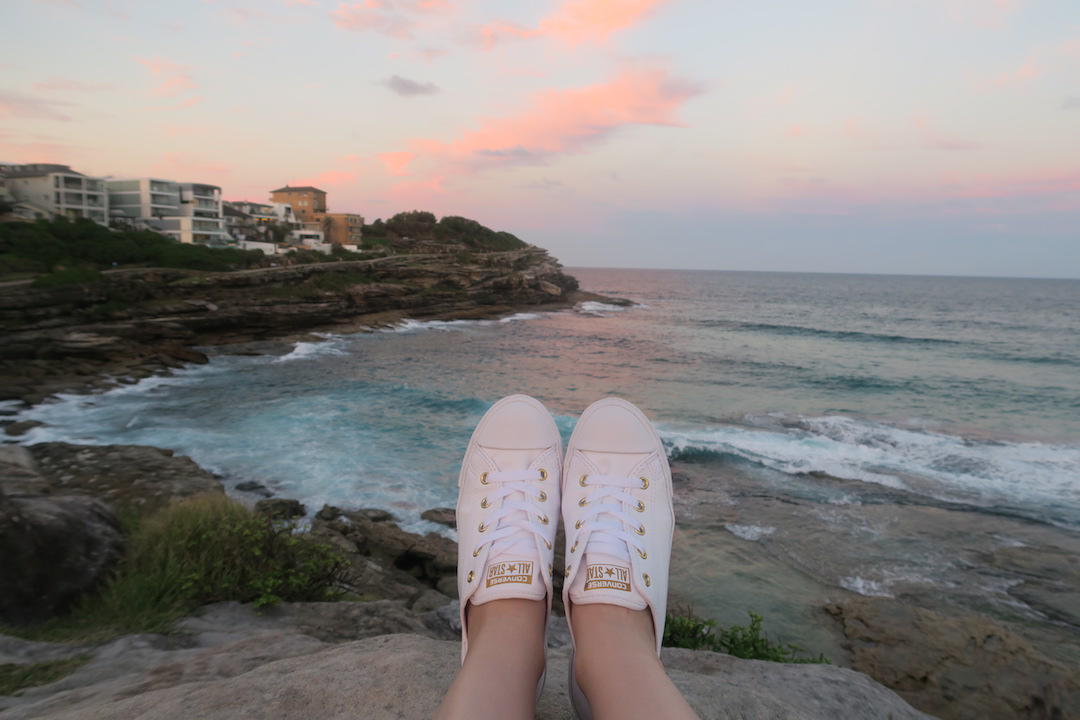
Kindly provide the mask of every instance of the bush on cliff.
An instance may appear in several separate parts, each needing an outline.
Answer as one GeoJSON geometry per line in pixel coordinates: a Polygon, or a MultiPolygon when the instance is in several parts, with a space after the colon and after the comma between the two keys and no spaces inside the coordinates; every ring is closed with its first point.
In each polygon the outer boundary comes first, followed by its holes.
{"type": "Polygon", "coordinates": [[[70,614],[35,627],[7,631],[42,639],[95,641],[126,633],[167,631],[172,622],[202,605],[222,601],[253,602],[258,608],[282,601],[316,601],[336,599],[347,562],[335,550],[287,527],[276,524],[221,494],[207,494],[178,502],[134,523],[125,556],[112,579],[97,593],[80,601],[70,614]]]}
{"type": "Polygon", "coordinates": [[[750,624],[746,626],[734,625],[719,628],[715,621],[701,619],[689,611],[685,614],[667,614],[663,640],[663,646],[720,652],[744,659],[754,659],[787,663],[829,663],[828,659],[821,655],[814,657],[799,657],[803,649],[793,645],[782,645],[769,640],[762,630],[763,617],[753,612],[749,612],[750,624]]]}
{"type": "Polygon", "coordinates": [[[261,252],[181,243],[152,231],[113,231],[87,219],[72,221],[63,218],[50,221],[0,223],[0,273],[33,272],[49,273],[60,268],[87,267],[102,269],[135,264],[163,267],[218,271],[232,270],[265,265],[267,259],[261,252]]]}
{"type": "Polygon", "coordinates": [[[446,244],[459,244],[470,249],[480,251],[505,251],[527,247],[527,243],[508,232],[495,231],[474,220],[458,216],[445,216],[439,220],[432,212],[415,210],[399,213],[384,221],[377,219],[363,228],[363,247],[370,248],[391,246],[395,240],[404,239],[430,241],[446,244]]]}

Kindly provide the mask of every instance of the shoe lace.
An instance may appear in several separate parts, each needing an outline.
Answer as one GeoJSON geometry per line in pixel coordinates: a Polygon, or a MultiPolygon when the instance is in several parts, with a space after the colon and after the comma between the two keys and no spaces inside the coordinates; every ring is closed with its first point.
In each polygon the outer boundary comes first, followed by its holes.
{"type": "Polygon", "coordinates": [[[597,552],[629,560],[629,549],[633,548],[643,560],[648,555],[640,538],[647,532],[644,526],[633,514],[645,511],[645,503],[629,494],[626,490],[645,486],[643,479],[623,476],[605,475],[583,475],[578,483],[587,490],[577,503],[587,509],[580,514],[574,529],[578,531],[571,549],[576,550],[582,537],[588,537],[584,552],[597,552]]]}
{"type": "Polygon", "coordinates": [[[538,504],[546,499],[546,493],[542,490],[537,491],[533,483],[544,480],[547,475],[538,469],[487,472],[482,478],[482,484],[492,486],[490,491],[482,498],[482,507],[489,506],[496,508],[485,517],[479,528],[483,538],[481,542],[474,550],[474,556],[479,555],[484,546],[491,545],[490,558],[509,552],[523,553],[535,551],[535,546],[531,540],[531,534],[539,537],[550,550],[551,544],[545,536],[545,528],[551,521],[538,504]]]}

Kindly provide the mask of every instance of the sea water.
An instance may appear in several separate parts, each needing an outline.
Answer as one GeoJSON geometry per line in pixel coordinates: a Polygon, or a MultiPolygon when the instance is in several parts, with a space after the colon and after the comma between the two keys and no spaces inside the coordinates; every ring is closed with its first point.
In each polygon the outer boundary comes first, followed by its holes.
{"type": "MultiPolygon", "coordinates": [[[[567,438],[579,413],[595,399],[614,394],[638,403],[655,421],[673,459],[701,463],[776,498],[811,498],[818,514],[845,512],[844,523],[862,523],[883,491],[1046,525],[1070,533],[1080,532],[1080,281],[806,274],[574,269],[585,289],[633,300],[631,308],[590,302],[558,313],[522,313],[496,321],[406,322],[395,328],[349,335],[325,333],[286,346],[266,342],[262,356],[229,355],[230,348],[211,349],[212,362],[95,395],[69,395],[26,411],[21,418],[44,421],[25,442],[132,443],[173,448],[223,476],[227,488],[252,479],[315,510],[324,505],[385,508],[411,530],[447,530],[419,520],[424,509],[455,504],[458,464],[469,435],[486,408],[502,395],[525,392],[544,401],[567,438]]],[[[791,519],[748,508],[723,531],[748,543],[779,543],[791,519]]],[[[898,558],[888,568],[833,571],[832,584],[866,595],[888,594],[898,558]]],[[[712,534],[699,539],[706,553],[712,534]]]]}

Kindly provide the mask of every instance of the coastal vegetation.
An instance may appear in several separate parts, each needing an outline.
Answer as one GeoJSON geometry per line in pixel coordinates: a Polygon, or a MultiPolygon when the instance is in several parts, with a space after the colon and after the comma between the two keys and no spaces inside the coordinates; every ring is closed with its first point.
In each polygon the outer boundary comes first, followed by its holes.
{"type": "Polygon", "coordinates": [[[21,690],[53,682],[69,674],[89,661],[90,657],[85,655],[81,655],[71,658],[53,660],[27,664],[0,664],[0,696],[17,694],[21,690]]]}
{"type": "Polygon", "coordinates": [[[663,645],[696,650],[706,650],[724,653],[740,658],[786,663],[830,663],[822,653],[815,657],[802,656],[803,649],[795,645],[778,643],[769,639],[763,630],[763,617],[749,610],[750,624],[719,627],[715,621],[697,617],[692,610],[687,610],[685,614],[669,613],[666,618],[663,645]]]}
{"type": "Polygon", "coordinates": [[[313,540],[289,524],[272,521],[222,494],[210,493],[179,501],[145,517],[127,513],[126,554],[113,574],[99,590],[82,598],[65,614],[39,624],[1,628],[5,633],[39,640],[89,642],[101,642],[122,634],[146,632],[168,632],[175,621],[203,605],[223,601],[249,602],[260,608],[286,601],[321,601],[341,598],[339,588],[346,565],[342,556],[330,547],[313,540]]]}

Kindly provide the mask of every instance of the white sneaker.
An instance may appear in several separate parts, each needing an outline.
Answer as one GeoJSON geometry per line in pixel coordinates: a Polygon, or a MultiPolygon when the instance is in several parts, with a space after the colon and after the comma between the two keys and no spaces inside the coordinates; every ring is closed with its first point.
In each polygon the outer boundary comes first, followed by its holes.
{"type": "Polygon", "coordinates": [[[458,581],[462,634],[461,658],[463,663],[468,650],[467,606],[508,598],[547,599],[547,618],[551,608],[553,547],[560,505],[562,456],[561,438],[551,415],[539,401],[525,395],[513,395],[496,402],[480,421],[471,438],[462,463],[457,508],[458,543],[458,581]]]}
{"type": "MultiPolygon", "coordinates": [[[[562,515],[566,540],[566,562],[563,598],[573,640],[572,605],[607,603],[635,610],[648,609],[652,615],[658,656],[665,623],[669,564],[674,523],[671,474],[662,442],[651,423],[637,407],[619,398],[604,398],[587,408],[578,422],[568,445],[563,476],[562,515]]],[[[571,700],[579,717],[591,717],[588,703],[577,684],[572,658],[570,665],[571,700]]]]}

